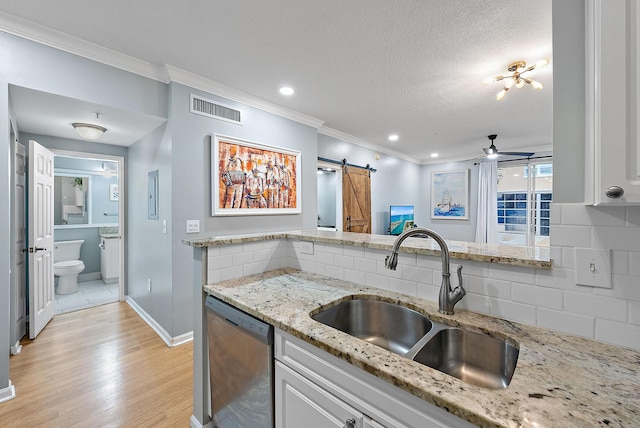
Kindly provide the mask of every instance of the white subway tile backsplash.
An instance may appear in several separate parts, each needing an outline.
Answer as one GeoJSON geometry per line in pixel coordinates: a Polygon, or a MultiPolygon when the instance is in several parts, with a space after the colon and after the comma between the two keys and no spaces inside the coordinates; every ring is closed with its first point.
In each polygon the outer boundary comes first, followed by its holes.
{"type": "Polygon", "coordinates": [[[565,332],[592,339],[595,337],[595,318],[590,316],[569,313],[561,311],[544,308],[538,308],[537,317],[538,326],[551,329],[565,332]]]}
{"type": "Polygon", "coordinates": [[[532,325],[536,325],[536,307],[532,305],[527,305],[506,300],[491,298],[491,314],[503,318],[532,325]]]}
{"type": "Polygon", "coordinates": [[[611,226],[624,227],[626,223],[625,220],[625,211],[624,207],[590,207],[583,204],[562,204],[562,212],[563,224],[568,225],[584,225],[589,226],[593,225],[600,226],[611,226]]]}
{"type": "MultiPolygon", "coordinates": [[[[569,269],[574,269],[575,267],[575,248],[573,247],[561,247],[562,249],[562,264],[564,265],[558,267],[561,267],[569,269]]],[[[554,248],[556,247],[551,247],[554,248]]]]}
{"type": "Polygon", "coordinates": [[[540,287],[518,283],[511,283],[511,299],[516,302],[526,303],[532,305],[553,309],[561,310],[563,307],[563,296],[562,291],[554,289],[540,287]]]}
{"type": "Polygon", "coordinates": [[[494,266],[490,266],[489,269],[488,277],[498,279],[523,283],[534,283],[535,273],[535,269],[504,265],[496,265],[494,266]]]}
{"type": "Polygon", "coordinates": [[[563,254],[563,248],[565,247],[551,247],[550,250],[550,257],[552,261],[554,267],[567,267],[564,265],[563,254]]]}
{"type": "Polygon", "coordinates": [[[234,254],[232,256],[232,263],[234,266],[237,265],[241,265],[251,263],[255,262],[254,261],[253,256],[253,252],[246,252],[248,253],[244,253],[234,254]]]}
{"type": "Polygon", "coordinates": [[[584,291],[584,288],[576,285],[575,282],[575,271],[570,269],[554,268],[551,270],[542,270],[540,269],[535,271],[535,279],[534,284],[542,287],[560,289],[575,291],[584,291]]]}
{"type": "Polygon", "coordinates": [[[220,281],[224,281],[226,280],[239,278],[244,276],[243,266],[239,265],[240,266],[232,266],[220,269],[220,281]]]}
{"type": "Polygon", "coordinates": [[[451,264],[451,269],[452,275],[456,270],[458,265],[463,265],[462,276],[469,275],[485,277],[489,276],[489,264],[487,263],[459,260],[453,260],[451,264]]]}
{"type": "Polygon", "coordinates": [[[595,339],[605,342],[634,349],[640,349],[640,327],[633,325],[606,320],[597,319],[596,322],[595,335],[595,339]]]}
{"type": "Polygon", "coordinates": [[[632,276],[622,275],[616,275],[614,274],[612,279],[613,287],[610,289],[598,288],[594,289],[594,295],[612,297],[632,301],[640,301],[640,278],[632,276]]]}
{"type": "Polygon", "coordinates": [[[335,254],[322,251],[318,251],[316,252],[317,256],[316,261],[320,263],[326,264],[329,265],[334,265],[335,263],[335,254]]]}
{"type": "Polygon", "coordinates": [[[275,248],[270,248],[268,249],[263,249],[256,251],[253,252],[253,260],[257,262],[258,261],[267,261],[274,257],[275,253],[275,248]]]}
{"type": "Polygon", "coordinates": [[[344,280],[347,281],[357,284],[362,285],[366,284],[365,283],[365,273],[366,272],[347,269],[345,269],[344,274],[344,280]]]}
{"type": "MultiPolygon", "coordinates": [[[[629,274],[632,276],[640,277],[640,252],[630,252],[629,255],[629,274]]],[[[640,244],[637,246],[640,247],[640,244]]],[[[640,278],[637,279],[640,281],[640,278]]],[[[640,248],[637,249],[640,250],[640,248]]]]}
{"type": "Polygon", "coordinates": [[[416,266],[431,269],[436,269],[441,270],[442,266],[442,262],[440,257],[417,255],[416,266]]]}
{"type": "Polygon", "coordinates": [[[612,273],[620,275],[629,275],[629,252],[625,251],[617,251],[613,250],[612,253],[612,273]]]}
{"type": "Polygon", "coordinates": [[[418,297],[427,300],[431,301],[437,304],[439,295],[440,286],[439,282],[437,286],[433,285],[426,285],[419,282],[417,291],[418,297]]]}
{"type": "Polygon", "coordinates": [[[334,259],[335,265],[344,268],[350,269],[354,269],[354,258],[350,256],[340,255],[342,256],[336,257],[334,259]]]}
{"type": "Polygon", "coordinates": [[[312,260],[300,259],[300,266],[301,270],[309,272],[318,274],[325,275],[327,270],[325,264],[319,263],[312,260]]]}
{"type": "Polygon", "coordinates": [[[432,284],[432,279],[433,271],[430,269],[414,266],[403,266],[402,271],[402,279],[410,281],[419,282],[427,284],[432,284]]]}
{"type": "Polygon", "coordinates": [[[464,286],[468,293],[472,293],[478,295],[498,298],[507,300],[511,299],[511,283],[507,281],[490,278],[479,277],[475,276],[469,276],[465,278],[464,286]]]}
{"type": "Polygon", "coordinates": [[[387,269],[383,261],[376,261],[376,267],[375,272],[380,275],[389,277],[394,278],[401,279],[403,270],[407,266],[398,265],[395,270],[387,269]]]}
{"type": "Polygon", "coordinates": [[[418,289],[418,285],[416,282],[410,281],[394,278],[389,278],[389,290],[391,291],[400,293],[415,297],[417,297],[418,289]]]}
{"type": "Polygon", "coordinates": [[[628,321],[631,325],[632,324],[640,326],[640,302],[629,301],[629,310],[628,321]]]}
{"type": "Polygon", "coordinates": [[[233,265],[233,255],[230,254],[228,255],[212,256],[208,257],[208,263],[209,269],[213,268],[218,269],[229,267],[233,265]]]}
{"type": "Polygon", "coordinates": [[[609,298],[592,294],[586,294],[564,291],[564,310],[568,312],[593,316],[597,318],[602,318],[615,321],[626,322],[627,318],[627,302],[621,299],[609,298]]]}
{"type": "Polygon", "coordinates": [[[343,249],[343,254],[347,256],[350,256],[356,258],[364,258],[365,253],[364,248],[365,247],[357,247],[346,245],[345,245],[343,249]]]}
{"type": "Polygon", "coordinates": [[[238,244],[231,244],[218,247],[220,248],[220,254],[223,255],[230,255],[242,253],[243,249],[243,244],[242,243],[238,244]]]}
{"type": "Polygon", "coordinates": [[[591,247],[590,228],[589,226],[577,226],[555,225],[550,226],[550,234],[551,244],[555,246],[578,247],[583,248],[587,248],[591,247]]]}
{"type": "Polygon", "coordinates": [[[389,290],[389,279],[388,277],[369,272],[365,272],[365,285],[372,287],[378,288],[380,289],[389,290]]]}
{"type": "Polygon", "coordinates": [[[345,269],[339,267],[333,266],[331,267],[327,267],[326,271],[326,275],[330,277],[342,280],[344,280],[345,273],[345,269]]]}
{"type": "Polygon", "coordinates": [[[592,228],[593,230],[592,234],[593,248],[599,248],[632,251],[638,251],[640,239],[640,228],[616,227],[597,226],[592,228]]]}
{"type": "Polygon", "coordinates": [[[562,204],[552,203],[550,209],[550,224],[553,225],[557,225],[562,224],[562,204]]]}
{"type": "Polygon", "coordinates": [[[416,266],[417,262],[417,256],[416,254],[408,253],[399,253],[398,256],[398,264],[406,265],[411,266],[416,266]]]}
{"type": "Polygon", "coordinates": [[[263,261],[248,263],[243,265],[243,272],[244,276],[252,275],[262,273],[266,271],[269,264],[269,260],[263,260],[263,261]]]}
{"type": "Polygon", "coordinates": [[[263,242],[265,241],[256,241],[252,242],[248,242],[242,243],[242,253],[258,251],[263,249],[263,242]]]}
{"type": "Polygon", "coordinates": [[[490,313],[491,309],[491,300],[489,297],[480,295],[472,294],[468,293],[458,304],[456,307],[462,308],[473,311],[484,313],[490,313]]]}
{"type": "Polygon", "coordinates": [[[368,272],[375,272],[377,263],[375,260],[372,260],[364,258],[354,258],[354,269],[359,271],[368,272]]]}

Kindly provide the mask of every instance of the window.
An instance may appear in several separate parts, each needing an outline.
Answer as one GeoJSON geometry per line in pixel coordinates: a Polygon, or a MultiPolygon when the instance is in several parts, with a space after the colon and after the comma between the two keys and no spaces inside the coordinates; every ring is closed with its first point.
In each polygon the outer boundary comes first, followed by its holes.
{"type": "Polygon", "coordinates": [[[548,162],[532,162],[514,165],[504,164],[498,167],[498,198],[497,203],[499,243],[511,245],[544,246],[549,246],[550,210],[550,204],[552,200],[552,180],[553,174],[552,163],[548,162]]]}

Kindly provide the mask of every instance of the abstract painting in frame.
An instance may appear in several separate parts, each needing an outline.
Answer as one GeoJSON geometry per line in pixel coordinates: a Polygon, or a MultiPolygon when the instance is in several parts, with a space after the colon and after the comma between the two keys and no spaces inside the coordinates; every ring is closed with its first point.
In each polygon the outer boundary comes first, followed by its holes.
{"type": "Polygon", "coordinates": [[[464,220],[468,219],[469,203],[469,197],[468,184],[469,182],[468,169],[463,170],[451,171],[432,172],[431,177],[431,219],[445,219],[464,220]]]}
{"type": "Polygon", "coordinates": [[[293,214],[301,213],[301,181],[300,174],[301,152],[229,137],[214,135],[212,143],[212,216],[293,214]]]}

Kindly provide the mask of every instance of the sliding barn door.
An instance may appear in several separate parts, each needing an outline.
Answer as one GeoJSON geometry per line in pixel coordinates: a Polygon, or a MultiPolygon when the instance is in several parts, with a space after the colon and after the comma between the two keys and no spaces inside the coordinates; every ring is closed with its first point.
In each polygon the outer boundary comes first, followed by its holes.
{"type": "Polygon", "coordinates": [[[349,232],[366,233],[371,233],[371,196],[370,171],[367,169],[344,165],[343,170],[342,185],[343,189],[343,231],[349,232]]]}

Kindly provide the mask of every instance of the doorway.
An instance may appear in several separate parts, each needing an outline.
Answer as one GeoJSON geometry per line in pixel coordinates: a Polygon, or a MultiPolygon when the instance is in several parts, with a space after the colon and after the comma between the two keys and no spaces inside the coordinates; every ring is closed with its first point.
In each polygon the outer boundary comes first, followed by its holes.
{"type": "Polygon", "coordinates": [[[125,243],[123,207],[124,195],[124,161],[122,157],[91,153],[57,150],[53,150],[55,155],[54,166],[54,241],[82,240],[80,258],[85,266],[85,271],[79,274],[78,283],[78,291],[68,294],[55,292],[55,315],[66,313],[117,301],[124,300],[124,247],[125,243]]]}

